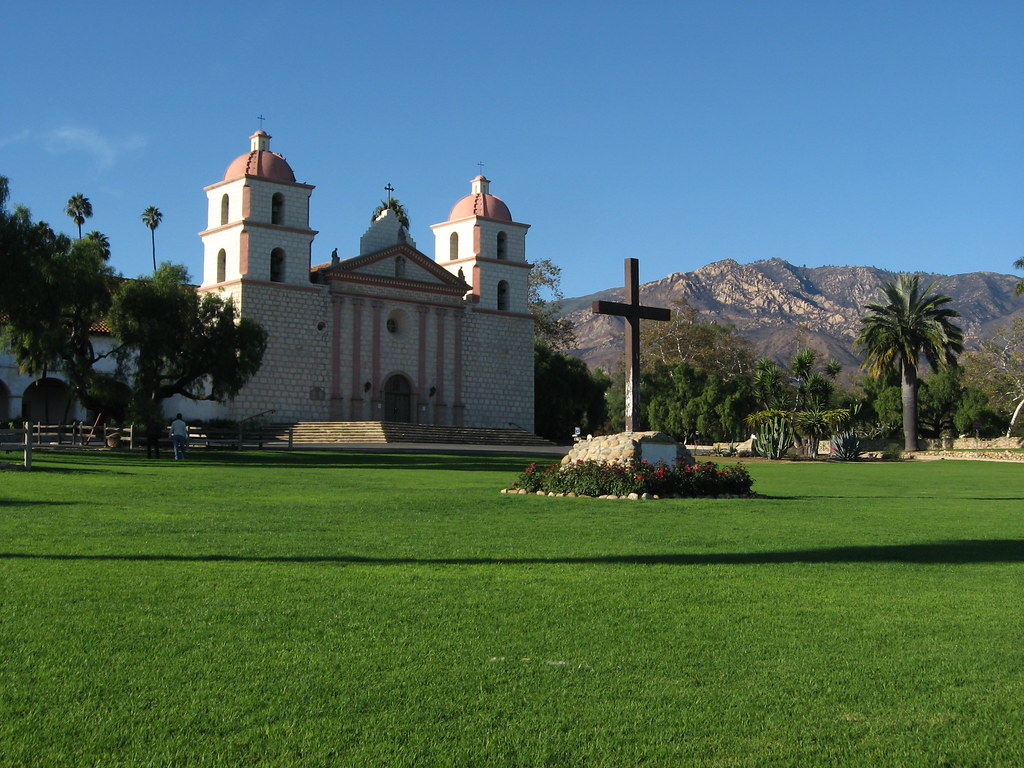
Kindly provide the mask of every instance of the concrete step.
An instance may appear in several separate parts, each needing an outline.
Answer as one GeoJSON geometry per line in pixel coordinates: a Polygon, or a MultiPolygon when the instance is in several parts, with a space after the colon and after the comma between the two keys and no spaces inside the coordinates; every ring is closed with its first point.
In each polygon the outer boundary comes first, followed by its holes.
{"type": "MultiPolygon", "coordinates": [[[[551,442],[524,430],[512,428],[481,428],[415,424],[396,422],[299,422],[291,426],[294,444],[369,443],[430,443],[487,445],[552,446],[551,442]]],[[[281,425],[280,432],[286,432],[287,426],[281,425]]]]}

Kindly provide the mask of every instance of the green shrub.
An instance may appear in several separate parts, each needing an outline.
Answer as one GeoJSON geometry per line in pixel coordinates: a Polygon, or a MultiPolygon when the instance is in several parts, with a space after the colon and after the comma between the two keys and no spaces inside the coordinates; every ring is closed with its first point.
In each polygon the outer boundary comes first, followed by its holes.
{"type": "Polygon", "coordinates": [[[881,458],[885,461],[902,461],[904,458],[904,450],[895,443],[890,443],[881,453],[881,458]]]}
{"type": "Polygon", "coordinates": [[[553,464],[542,470],[534,462],[521,472],[511,487],[533,493],[538,491],[586,496],[601,496],[605,495],[626,496],[632,493],[666,496],[701,497],[725,495],[745,496],[751,494],[752,480],[742,464],[723,469],[711,462],[700,464],[688,464],[680,462],[670,466],[662,462],[651,464],[645,461],[621,463],[611,463],[579,460],[573,463],[564,465],[553,464]]]}

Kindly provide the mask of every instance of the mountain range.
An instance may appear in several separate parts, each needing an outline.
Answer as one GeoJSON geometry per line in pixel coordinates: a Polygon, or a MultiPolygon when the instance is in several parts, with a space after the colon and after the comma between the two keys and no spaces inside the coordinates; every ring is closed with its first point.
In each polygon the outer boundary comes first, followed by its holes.
{"type": "MultiPolygon", "coordinates": [[[[853,345],[868,303],[879,301],[882,283],[896,278],[896,273],[873,267],[851,266],[798,267],[778,258],[742,264],[728,258],[689,272],[678,272],[640,286],[642,304],[671,308],[681,300],[698,311],[700,319],[730,325],[751,342],[757,357],[766,356],[785,364],[800,348],[809,347],[838,360],[847,371],[858,368],[862,359],[853,345]]],[[[1024,318],[1024,296],[1014,295],[1020,277],[986,271],[951,275],[921,273],[922,287],[934,283],[932,291],[950,296],[965,335],[965,348],[971,349],[1016,318],[1024,318]]],[[[571,353],[585,361],[591,369],[613,370],[623,356],[624,319],[590,312],[593,300],[623,301],[624,289],[620,287],[562,301],[562,313],[573,322],[579,347],[571,353]]]]}

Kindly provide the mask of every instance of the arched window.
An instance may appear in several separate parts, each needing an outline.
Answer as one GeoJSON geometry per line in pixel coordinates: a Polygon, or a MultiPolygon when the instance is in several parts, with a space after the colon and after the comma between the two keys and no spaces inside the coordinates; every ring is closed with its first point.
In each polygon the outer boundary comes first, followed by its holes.
{"type": "Polygon", "coordinates": [[[223,194],[221,202],[221,225],[226,225],[229,221],[229,195],[223,194]]]}
{"type": "Polygon", "coordinates": [[[406,269],[405,259],[400,255],[395,258],[395,278],[405,278],[405,267],[406,269]]]}
{"type": "Polygon", "coordinates": [[[502,231],[497,234],[497,259],[507,259],[506,242],[506,233],[502,231]]]}
{"type": "Polygon", "coordinates": [[[226,251],[222,248],[217,254],[216,277],[216,282],[220,283],[226,281],[226,251]]]}
{"type": "Polygon", "coordinates": [[[503,280],[498,283],[497,288],[497,310],[508,310],[508,282],[503,280]]]}
{"type": "Polygon", "coordinates": [[[285,279],[285,253],[283,249],[279,248],[275,248],[271,253],[270,266],[270,280],[273,282],[283,282],[285,279]]]}
{"type": "Polygon", "coordinates": [[[282,193],[278,192],[273,195],[272,200],[271,223],[274,224],[284,224],[284,197],[282,193]]]}
{"type": "Polygon", "coordinates": [[[455,260],[458,258],[459,242],[458,233],[453,232],[450,237],[450,260],[455,260]]]}

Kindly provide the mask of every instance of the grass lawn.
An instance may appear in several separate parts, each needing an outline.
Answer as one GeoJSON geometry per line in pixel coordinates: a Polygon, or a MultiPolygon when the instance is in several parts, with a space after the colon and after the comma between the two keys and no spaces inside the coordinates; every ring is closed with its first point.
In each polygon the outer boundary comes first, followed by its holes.
{"type": "Polygon", "coordinates": [[[194,453],[186,464],[123,453],[36,454],[34,472],[0,471],[0,766],[1024,766],[1024,466],[952,460],[894,464],[750,463],[759,499],[635,502],[500,495],[530,457],[323,453],[194,453]]]}

